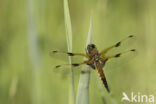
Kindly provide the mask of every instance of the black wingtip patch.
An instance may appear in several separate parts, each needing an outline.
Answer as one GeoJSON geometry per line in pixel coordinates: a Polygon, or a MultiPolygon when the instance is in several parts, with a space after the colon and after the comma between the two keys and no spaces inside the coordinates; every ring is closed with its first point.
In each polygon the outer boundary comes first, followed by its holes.
{"type": "Polygon", "coordinates": [[[59,51],[52,51],[52,53],[57,53],[59,51]]]}
{"type": "Polygon", "coordinates": [[[121,43],[122,42],[118,42],[115,46],[115,47],[119,47],[121,43]]]}
{"type": "Polygon", "coordinates": [[[133,50],[129,50],[135,52],[137,50],[135,49],[131,49],[133,50]]]}
{"type": "Polygon", "coordinates": [[[74,56],[74,54],[72,53],[66,53],[70,56],[74,56]]]}
{"type": "Polygon", "coordinates": [[[103,83],[108,93],[110,93],[110,90],[107,83],[106,78],[102,78],[103,83]]]}
{"type": "Polygon", "coordinates": [[[132,35],[127,36],[130,38],[135,37],[132,35]]]}
{"type": "Polygon", "coordinates": [[[62,67],[61,66],[61,65],[57,65],[56,68],[62,67]]]}
{"type": "Polygon", "coordinates": [[[121,54],[119,53],[120,54],[116,54],[115,57],[120,57],[121,54]]]}

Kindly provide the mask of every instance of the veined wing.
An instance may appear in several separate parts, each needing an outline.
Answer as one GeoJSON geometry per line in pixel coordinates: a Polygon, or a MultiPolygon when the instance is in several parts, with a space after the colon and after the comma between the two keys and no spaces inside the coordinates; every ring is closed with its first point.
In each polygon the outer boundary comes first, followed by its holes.
{"type": "Polygon", "coordinates": [[[102,81],[107,91],[110,92],[106,79],[102,66],[100,62],[98,61],[99,62],[95,62],[95,66],[100,78],[102,81]]]}
{"type": "Polygon", "coordinates": [[[68,58],[68,56],[74,57],[72,56],[76,57],[74,56],[79,56],[89,58],[89,56],[83,53],[74,53],[61,51],[55,51],[57,50],[53,51],[52,51],[49,53],[52,58],[55,59],[59,59],[64,60],[65,58],[67,62],[68,58]]]}

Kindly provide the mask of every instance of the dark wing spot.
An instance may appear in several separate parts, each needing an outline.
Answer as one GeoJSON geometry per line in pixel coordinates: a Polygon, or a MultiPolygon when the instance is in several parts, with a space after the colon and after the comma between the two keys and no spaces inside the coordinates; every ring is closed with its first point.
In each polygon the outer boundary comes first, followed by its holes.
{"type": "Polygon", "coordinates": [[[119,53],[120,54],[116,54],[115,57],[120,57],[121,54],[119,53]]]}
{"type": "Polygon", "coordinates": [[[61,66],[61,65],[57,65],[56,68],[62,67],[61,66]]]}
{"type": "Polygon", "coordinates": [[[132,51],[137,51],[135,49],[131,49],[133,50],[129,50],[132,51]]]}
{"type": "Polygon", "coordinates": [[[115,46],[115,47],[119,47],[121,43],[122,42],[118,42],[115,46]]]}
{"type": "Polygon", "coordinates": [[[57,53],[59,51],[52,51],[53,53],[57,53]]]}
{"type": "Polygon", "coordinates": [[[129,35],[130,38],[135,36],[133,36],[133,35],[129,35]]]}
{"type": "Polygon", "coordinates": [[[72,66],[79,66],[79,64],[72,64],[72,66]]]}
{"type": "Polygon", "coordinates": [[[74,54],[72,53],[66,53],[70,56],[74,56],[74,54]]]}

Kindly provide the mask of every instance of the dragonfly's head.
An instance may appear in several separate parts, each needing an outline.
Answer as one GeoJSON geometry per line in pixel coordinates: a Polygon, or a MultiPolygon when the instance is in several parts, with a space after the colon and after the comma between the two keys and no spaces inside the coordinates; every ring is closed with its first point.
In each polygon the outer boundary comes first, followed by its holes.
{"type": "Polygon", "coordinates": [[[94,50],[97,50],[96,46],[93,44],[89,44],[87,47],[87,52],[90,53],[94,50]]]}

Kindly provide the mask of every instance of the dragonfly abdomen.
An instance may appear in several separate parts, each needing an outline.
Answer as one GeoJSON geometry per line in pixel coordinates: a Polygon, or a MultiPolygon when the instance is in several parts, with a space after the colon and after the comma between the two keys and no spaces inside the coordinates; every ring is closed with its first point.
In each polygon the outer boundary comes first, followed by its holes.
{"type": "Polygon", "coordinates": [[[104,72],[102,68],[102,66],[100,62],[96,62],[95,65],[96,65],[96,69],[99,75],[100,79],[101,79],[103,84],[108,92],[110,92],[106,79],[104,72]]]}
{"type": "Polygon", "coordinates": [[[102,80],[102,81],[104,85],[108,92],[110,92],[107,82],[105,77],[100,79],[102,80]]]}

